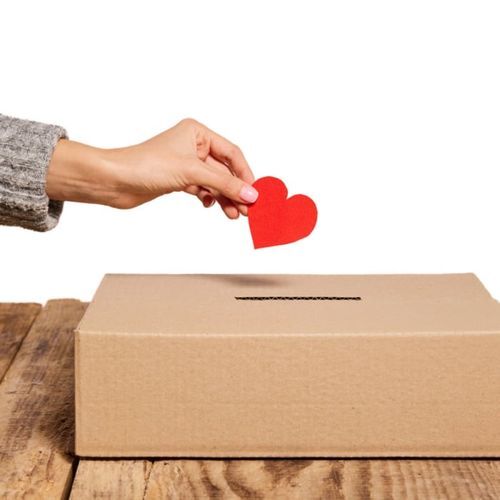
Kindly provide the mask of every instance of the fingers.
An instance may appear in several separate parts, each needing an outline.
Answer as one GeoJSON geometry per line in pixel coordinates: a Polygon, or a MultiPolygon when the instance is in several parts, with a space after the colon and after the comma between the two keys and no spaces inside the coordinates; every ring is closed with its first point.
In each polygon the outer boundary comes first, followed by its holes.
{"type": "Polygon", "coordinates": [[[230,219],[238,219],[240,213],[232,201],[225,197],[221,195],[215,195],[215,198],[221,207],[226,216],[230,219]]]}
{"type": "Polygon", "coordinates": [[[198,194],[197,195],[197,196],[200,200],[205,208],[208,208],[214,205],[215,201],[216,201],[214,195],[207,190],[202,188],[198,194]]]}
{"type": "Polygon", "coordinates": [[[207,206],[211,206],[213,199],[217,200],[226,215],[230,218],[237,218],[239,214],[248,215],[248,204],[255,202],[259,194],[252,186],[255,178],[242,152],[237,146],[204,125],[194,120],[188,119],[181,122],[196,131],[198,160],[189,166],[186,180],[191,186],[186,191],[196,195],[207,206]],[[196,186],[207,191],[196,191],[196,186]]]}
{"type": "Polygon", "coordinates": [[[189,184],[199,185],[213,190],[235,202],[240,203],[251,203],[255,202],[258,196],[257,190],[247,183],[238,177],[233,175],[228,171],[224,171],[216,166],[194,158],[187,175],[189,184]]]}
{"type": "MultiPolygon", "coordinates": [[[[208,155],[205,161],[205,163],[206,163],[213,166],[217,168],[222,172],[224,172],[224,173],[229,171],[227,166],[213,158],[211,155],[208,155]]],[[[246,204],[237,202],[230,202],[233,203],[241,214],[246,216],[248,213],[248,208],[246,204]]]]}
{"type": "Polygon", "coordinates": [[[187,187],[184,191],[197,197],[201,201],[205,208],[212,207],[215,202],[215,198],[211,192],[205,189],[198,186],[191,185],[187,187]]]}
{"type": "Polygon", "coordinates": [[[253,183],[255,179],[253,173],[240,148],[212,130],[201,124],[210,141],[210,149],[209,154],[216,159],[227,166],[240,178],[245,182],[249,184],[253,183]]]}
{"type": "Polygon", "coordinates": [[[197,197],[198,197],[203,204],[205,208],[212,207],[216,199],[227,217],[231,219],[237,219],[239,216],[239,211],[231,200],[217,193],[212,193],[205,189],[198,186],[188,186],[184,191],[197,197]]]}

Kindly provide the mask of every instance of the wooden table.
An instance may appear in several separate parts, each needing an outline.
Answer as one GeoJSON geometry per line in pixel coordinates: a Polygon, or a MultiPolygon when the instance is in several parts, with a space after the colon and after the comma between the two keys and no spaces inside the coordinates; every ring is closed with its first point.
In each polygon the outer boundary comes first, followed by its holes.
{"type": "Polygon", "coordinates": [[[338,460],[282,459],[260,460],[95,460],[79,459],[73,455],[74,416],[73,403],[73,331],[86,307],[85,303],[70,299],[49,301],[45,307],[35,304],[0,304],[0,498],[89,498],[146,499],[165,498],[180,499],[207,498],[228,499],[249,498],[253,499],[418,498],[441,499],[500,499],[500,460],[394,460],[387,459],[365,460],[338,460]]]}

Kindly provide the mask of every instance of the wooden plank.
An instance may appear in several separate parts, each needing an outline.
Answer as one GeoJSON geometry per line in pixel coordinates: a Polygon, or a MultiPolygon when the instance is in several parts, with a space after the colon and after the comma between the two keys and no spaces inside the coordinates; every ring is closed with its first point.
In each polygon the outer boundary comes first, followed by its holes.
{"type": "Polygon", "coordinates": [[[80,460],[71,492],[70,500],[81,500],[99,498],[134,500],[143,500],[152,464],[149,460],[80,460]]]}
{"type": "Polygon", "coordinates": [[[301,499],[330,499],[341,498],[341,477],[338,472],[342,467],[342,462],[330,460],[260,460],[251,459],[247,460],[178,460],[154,462],[144,497],[149,500],[156,498],[195,499],[217,498],[230,500],[243,498],[262,499],[266,498],[301,499]]]}
{"type": "Polygon", "coordinates": [[[407,498],[424,499],[493,499],[500,498],[500,460],[452,460],[448,459],[428,460],[387,460],[359,460],[345,461],[340,474],[342,481],[342,491],[346,498],[378,498],[386,498],[403,499],[407,498]]]}
{"type": "Polygon", "coordinates": [[[73,300],[58,300],[49,302],[37,317],[0,386],[0,497],[15,497],[59,498],[65,495],[71,484],[74,458],[69,454],[72,448],[74,431],[73,388],[74,369],[73,364],[74,329],[84,312],[86,304],[73,300]]]}
{"type": "Polygon", "coordinates": [[[277,498],[296,499],[401,499],[412,498],[437,500],[453,498],[468,499],[500,499],[500,461],[490,460],[274,460],[251,460],[159,460],[152,463],[144,460],[122,461],[82,460],[78,467],[71,499],[76,500],[91,498],[155,499],[159,498],[185,500],[214,498],[227,500],[238,499],[273,499],[277,498]]]}
{"type": "Polygon", "coordinates": [[[41,309],[41,304],[25,303],[0,303],[0,381],[2,380],[7,370],[19,349],[24,338],[36,317],[39,313],[41,309]]]}

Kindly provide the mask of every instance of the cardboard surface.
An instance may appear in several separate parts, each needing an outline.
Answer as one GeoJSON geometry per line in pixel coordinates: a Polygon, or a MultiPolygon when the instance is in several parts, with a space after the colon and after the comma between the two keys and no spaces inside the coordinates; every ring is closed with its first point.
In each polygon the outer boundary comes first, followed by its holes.
{"type": "Polygon", "coordinates": [[[500,456],[500,307],[473,274],[452,275],[340,276],[294,275],[106,275],[76,332],[76,453],[85,456],[143,456],[266,457],[277,456],[500,456]]]}

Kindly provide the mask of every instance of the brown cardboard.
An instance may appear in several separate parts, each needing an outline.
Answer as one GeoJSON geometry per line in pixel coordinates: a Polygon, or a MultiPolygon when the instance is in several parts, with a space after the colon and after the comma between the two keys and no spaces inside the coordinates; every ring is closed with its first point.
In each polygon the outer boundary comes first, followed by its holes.
{"type": "Polygon", "coordinates": [[[218,457],[371,456],[500,456],[500,307],[473,274],[436,275],[325,276],[313,275],[106,275],[76,332],[76,451],[78,455],[111,457],[184,456],[218,457]]]}

